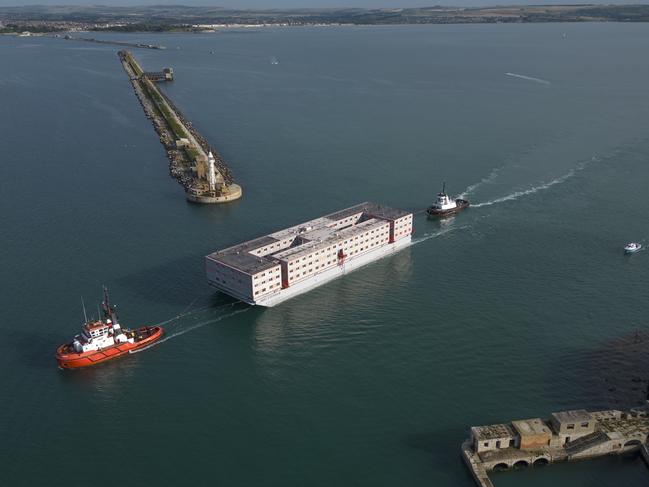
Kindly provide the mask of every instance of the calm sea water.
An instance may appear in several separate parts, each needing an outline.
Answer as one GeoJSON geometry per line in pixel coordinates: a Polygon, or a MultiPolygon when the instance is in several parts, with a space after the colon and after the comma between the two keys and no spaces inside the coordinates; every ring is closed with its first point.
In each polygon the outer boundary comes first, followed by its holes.
{"type": "MultiPolygon", "coordinates": [[[[2,128],[0,294],[0,475],[3,485],[162,485],[319,486],[344,485],[472,486],[458,450],[471,425],[535,417],[570,408],[625,407],[642,401],[649,374],[648,252],[625,258],[621,246],[632,239],[649,246],[648,212],[649,26],[609,24],[389,27],[275,29],[196,35],[108,35],[104,37],[165,44],[167,51],[135,51],[147,70],[173,66],[177,79],[163,88],[225,158],[244,189],[244,199],[224,207],[186,204],[180,186],[167,175],[167,159],[119,64],[115,47],[41,38],[0,38],[0,123],[2,128]],[[211,291],[205,283],[201,258],[208,252],[366,200],[418,211],[430,203],[444,180],[453,193],[464,193],[476,206],[444,223],[416,216],[415,246],[273,309],[250,308],[211,291]],[[77,332],[82,320],[81,294],[93,314],[102,283],[109,286],[125,325],[165,322],[170,338],[152,349],[91,370],[64,373],[55,367],[54,348],[77,332]]],[[[647,486],[649,471],[638,457],[602,460],[494,475],[496,486],[647,486]]]]}

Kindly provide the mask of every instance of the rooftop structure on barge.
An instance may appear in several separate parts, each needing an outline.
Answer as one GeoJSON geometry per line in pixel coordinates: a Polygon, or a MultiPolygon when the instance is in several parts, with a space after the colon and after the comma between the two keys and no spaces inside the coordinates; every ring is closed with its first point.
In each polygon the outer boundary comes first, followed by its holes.
{"type": "Polygon", "coordinates": [[[206,256],[206,269],[208,281],[219,290],[247,303],[265,306],[272,306],[394,252],[410,244],[412,231],[412,213],[368,202],[364,203],[216,252],[206,256]]]}

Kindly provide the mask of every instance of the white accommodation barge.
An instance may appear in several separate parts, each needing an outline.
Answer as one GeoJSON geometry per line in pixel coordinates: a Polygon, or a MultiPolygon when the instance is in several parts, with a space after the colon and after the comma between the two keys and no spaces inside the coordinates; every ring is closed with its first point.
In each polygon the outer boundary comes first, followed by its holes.
{"type": "Polygon", "coordinates": [[[314,288],[371,262],[391,254],[409,245],[411,241],[413,215],[409,212],[386,207],[375,203],[365,202],[349,208],[216,252],[206,256],[206,272],[209,283],[221,291],[247,303],[270,307],[314,288]]]}

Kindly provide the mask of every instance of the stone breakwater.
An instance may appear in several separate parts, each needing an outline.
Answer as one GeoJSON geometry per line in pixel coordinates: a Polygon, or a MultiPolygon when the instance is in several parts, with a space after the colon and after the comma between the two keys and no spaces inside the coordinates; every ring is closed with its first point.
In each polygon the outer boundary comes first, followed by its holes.
{"type": "Polygon", "coordinates": [[[211,151],[215,158],[215,163],[217,168],[222,175],[227,185],[228,184],[234,184],[234,178],[231,171],[217,151],[216,151],[194,127],[191,123],[165,94],[161,92],[160,93],[167,103],[174,111],[184,126],[194,137],[206,153],[211,151]]]}
{"type": "Polygon", "coordinates": [[[144,111],[145,115],[152,123],[161,143],[165,148],[169,161],[169,173],[173,177],[188,191],[192,186],[193,178],[187,171],[191,166],[191,161],[186,153],[176,147],[175,139],[173,133],[167,125],[164,119],[149,97],[144,93],[144,89],[140,81],[141,73],[135,72],[135,68],[129,61],[127,55],[123,50],[118,53],[124,69],[128,75],[137,98],[144,111]]]}
{"type": "Polygon", "coordinates": [[[242,194],[242,188],[234,182],[233,175],[222,159],[166,95],[159,90],[128,51],[120,51],[118,54],[124,69],[128,75],[137,97],[147,118],[151,120],[169,159],[169,172],[184,188],[188,200],[200,203],[224,203],[240,198],[242,194]]]}

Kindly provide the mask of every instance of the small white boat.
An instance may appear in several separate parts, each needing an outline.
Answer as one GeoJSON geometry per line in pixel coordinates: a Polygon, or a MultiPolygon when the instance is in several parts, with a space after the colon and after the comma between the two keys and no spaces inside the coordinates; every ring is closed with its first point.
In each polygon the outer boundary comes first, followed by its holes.
{"type": "Polygon", "coordinates": [[[633,253],[637,252],[641,250],[642,246],[640,243],[632,242],[630,243],[629,243],[624,247],[625,253],[633,253]]]}

